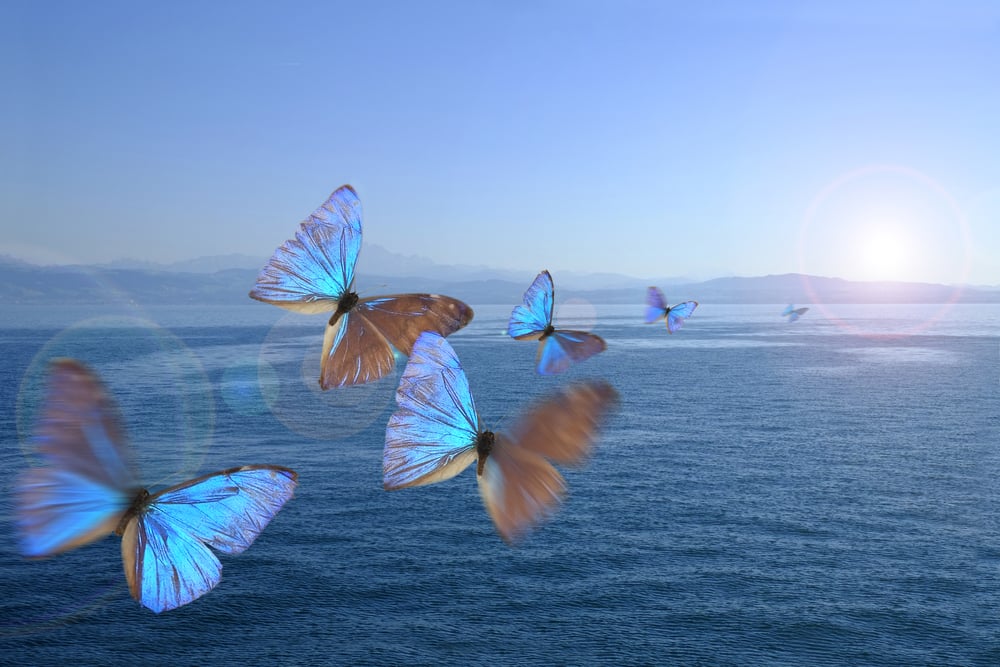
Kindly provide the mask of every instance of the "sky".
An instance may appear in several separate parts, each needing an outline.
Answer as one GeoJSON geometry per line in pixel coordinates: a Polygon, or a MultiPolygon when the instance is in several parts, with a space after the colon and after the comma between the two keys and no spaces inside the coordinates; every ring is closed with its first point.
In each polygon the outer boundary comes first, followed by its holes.
{"type": "Polygon", "coordinates": [[[0,253],[42,263],[98,263],[124,258],[163,262],[234,253],[267,258],[338,185],[354,184],[363,202],[365,242],[439,262],[524,270],[528,279],[541,269],[689,278],[800,272],[853,279],[889,279],[999,285],[1000,274],[1000,3],[989,1],[688,2],[648,1],[307,2],[12,2],[0,4],[0,224],[0,253]]]}

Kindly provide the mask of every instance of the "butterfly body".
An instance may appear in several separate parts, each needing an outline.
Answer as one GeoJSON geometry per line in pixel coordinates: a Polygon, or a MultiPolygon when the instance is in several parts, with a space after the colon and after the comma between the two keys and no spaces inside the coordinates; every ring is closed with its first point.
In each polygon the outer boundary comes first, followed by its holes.
{"type": "Polygon", "coordinates": [[[361,204],[354,189],[346,184],[332,193],[326,202],[301,224],[296,236],[280,246],[260,273],[249,297],[306,315],[332,312],[326,327],[321,354],[319,384],[324,390],[374,381],[388,374],[395,365],[394,348],[408,355],[417,336],[426,329],[447,335],[465,326],[474,316],[468,305],[454,298],[435,294],[407,294],[361,298],[353,289],[355,265],[361,248],[361,204]]]}
{"type": "Polygon", "coordinates": [[[668,333],[673,333],[681,328],[686,318],[690,317],[699,304],[695,301],[689,301],[678,303],[671,307],[667,306],[665,297],[660,289],[651,285],[647,291],[645,319],[645,324],[654,323],[661,319],[665,320],[668,333]]]}
{"type": "Polygon", "coordinates": [[[451,346],[439,335],[428,331],[417,340],[397,390],[397,409],[387,425],[383,465],[383,484],[387,490],[430,484],[454,477],[475,461],[477,482],[484,504],[502,538],[509,543],[516,542],[560,505],[566,489],[562,476],[550,461],[570,465],[581,464],[588,456],[600,422],[617,401],[617,392],[604,381],[580,382],[536,404],[507,432],[495,433],[485,427],[477,413],[465,374],[451,346]]]}
{"type": "Polygon", "coordinates": [[[115,406],[96,377],[78,361],[62,360],[53,363],[44,414],[34,438],[44,465],[27,469],[16,482],[17,515],[21,552],[27,557],[43,557],[60,553],[113,533],[122,537],[122,559],[130,592],[142,605],[158,613],[186,604],[210,591],[220,580],[222,565],[209,547],[224,553],[239,553],[248,547],[292,495],[297,482],[296,472],[280,466],[260,465],[242,466],[204,475],[153,494],[136,484],[115,406]]]}
{"type": "Polygon", "coordinates": [[[337,303],[337,308],[331,316],[328,322],[328,326],[334,326],[340,317],[347,314],[357,305],[360,300],[358,294],[352,291],[346,291],[340,298],[337,303]]]}
{"type": "Polygon", "coordinates": [[[538,340],[539,344],[536,356],[536,369],[539,374],[555,374],[565,371],[574,363],[582,361],[606,349],[606,342],[600,337],[588,332],[554,328],[553,320],[554,285],[550,274],[546,269],[539,274],[525,293],[522,304],[515,307],[508,323],[508,334],[516,340],[538,340]]]}
{"type": "Polygon", "coordinates": [[[478,433],[476,443],[477,465],[477,476],[481,478],[486,461],[492,451],[496,438],[495,434],[491,431],[485,430],[478,433]]]}
{"type": "Polygon", "coordinates": [[[142,488],[137,491],[127,509],[122,515],[113,533],[120,537],[124,534],[126,528],[131,521],[143,515],[148,507],[150,495],[148,489],[142,488]]]}

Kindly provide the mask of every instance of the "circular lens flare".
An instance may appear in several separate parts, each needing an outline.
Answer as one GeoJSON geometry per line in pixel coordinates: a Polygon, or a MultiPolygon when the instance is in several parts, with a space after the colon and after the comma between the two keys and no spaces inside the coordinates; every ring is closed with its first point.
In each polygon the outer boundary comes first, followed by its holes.
{"type": "Polygon", "coordinates": [[[355,386],[337,387],[323,391],[318,383],[324,329],[328,316],[316,316],[288,313],[275,324],[266,336],[259,353],[259,377],[261,393],[275,417],[295,433],[319,440],[337,440],[361,431],[378,419],[387,418],[386,409],[393,400],[402,365],[398,363],[394,371],[378,381],[355,386]]]}
{"type": "MultiPolygon", "coordinates": [[[[140,482],[152,490],[191,477],[198,472],[211,444],[214,426],[214,400],[211,387],[198,358],[180,339],[150,320],[131,316],[104,316],[81,320],[57,333],[44,343],[29,363],[20,381],[15,404],[15,425],[27,468],[36,457],[32,435],[43,410],[51,360],[59,358],[75,358],[88,365],[101,379],[119,410],[127,437],[137,445],[131,450],[140,482]]],[[[35,615],[20,619],[17,625],[3,628],[4,633],[36,632],[69,622],[106,604],[126,589],[119,564],[106,584],[80,591],[69,605],[54,601],[51,607],[38,606],[35,615]]],[[[94,586],[89,581],[79,586],[94,586]]]]}

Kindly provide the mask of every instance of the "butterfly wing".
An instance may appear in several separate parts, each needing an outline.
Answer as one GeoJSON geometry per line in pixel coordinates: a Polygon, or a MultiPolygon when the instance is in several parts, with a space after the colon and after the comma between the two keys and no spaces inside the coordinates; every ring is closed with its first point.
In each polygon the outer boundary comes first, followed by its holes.
{"type": "Polygon", "coordinates": [[[480,424],[466,376],[451,345],[437,332],[424,332],[417,338],[397,389],[396,397],[398,408],[390,418],[387,426],[383,461],[383,487],[388,490],[428,484],[449,479],[463,470],[477,458],[475,446],[480,424]]]}
{"type": "Polygon", "coordinates": [[[587,332],[568,330],[557,330],[540,340],[536,361],[537,372],[544,375],[561,373],[569,368],[572,364],[586,359],[606,349],[606,343],[601,337],[587,332]]]}
{"type": "Polygon", "coordinates": [[[321,357],[321,365],[319,382],[322,389],[327,390],[331,388],[361,384],[379,379],[392,371],[395,361],[388,339],[356,308],[337,317],[326,326],[321,357]]]}
{"type": "Polygon", "coordinates": [[[221,578],[222,565],[207,546],[190,535],[175,531],[157,514],[144,519],[134,518],[128,523],[123,533],[121,547],[123,564],[130,594],[144,606],[156,613],[173,609],[193,601],[216,586],[221,578]]]}
{"type": "Polygon", "coordinates": [[[63,552],[104,537],[114,531],[121,516],[128,506],[128,495],[118,489],[106,486],[88,477],[69,471],[47,467],[31,469],[19,477],[15,494],[17,498],[17,525],[20,536],[20,552],[27,557],[43,557],[63,552]]]}
{"type": "Polygon", "coordinates": [[[667,311],[666,320],[668,332],[672,333],[681,328],[686,318],[690,316],[698,305],[697,301],[688,301],[676,305],[672,307],[667,311]]]}
{"type": "Polygon", "coordinates": [[[787,316],[791,314],[795,309],[794,308],[794,304],[790,304],[782,311],[781,315],[783,316],[787,316]]]}
{"type": "Polygon", "coordinates": [[[289,240],[279,247],[259,274],[255,285],[249,294],[251,298],[305,314],[312,314],[336,311],[339,298],[352,286],[354,269],[361,246],[360,219],[357,227],[329,224],[317,218],[315,214],[302,223],[294,239],[289,240]]]}
{"type": "Polygon", "coordinates": [[[443,336],[447,336],[466,326],[472,319],[474,314],[472,308],[460,300],[447,296],[432,294],[404,294],[363,299],[357,305],[354,311],[360,314],[378,330],[392,346],[405,354],[409,355],[418,337],[425,331],[435,332],[443,336]]]}
{"type": "Polygon", "coordinates": [[[551,276],[547,270],[543,270],[536,278],[523,296],[523,304],[515,307],[510,318],[508,326],[508,334],[515,339],[535,339],[539,338],[552,321],[554,294],[554,286],[551,276]]]}
{"type": "Polygon", "coordinates": [[[112,532],[128,504],[129,491],[135,484],[117,408],[100,381],[86,366],[74,360],[62,359],[52,363],[43,412],[33,440],[45,465],[28,470],[20,476],[15,486],[17,501],[17,523],[22,554],[34,557],[56,554],[97,539],[112,532]]]}
{"type": "Polygon", "coordinates": [[[660,289],[654,286],[650,286],[647,290],[646,300],[645,323],[652,323],[662,318],[666,315],[667,311],[666,301],[664,295],[660,289]]]}
{"type": "Polygon", "coordinates": [[[364,383],[376,380],[392,372],[395,362],[392,346],[408,355],[421,332],[433,331],[446,336],[465,326],[473,317],[473,310],[461,301],[445,296],[426,294],[408,294],[362,299],[350,312],[340,316],[327,326],[322,353],[320,383],[323,389],[364,383]]]}
{"type": "Polygon", "coordinates": [[[506,542],[515,543],[558,508],[566,491],[565,480],[549,460],[568,465],[581,464],[590,453],[598,428],[619,398],[617,392],[606,382],[595,381],[576,384],[552,397],[537,404],[519,422],[508,436],[499,435],[478,479],[481,497],[499,533],[506,542]]]}
{"type": "Polygon", "coordinates": [[[144,511],[131,520],[124,531],[122,542],[122,556],[130,593],[146,607],[157,613],[187,604],[212,589],[220,580],[222,566],[209,546],[226,554],[240,553],[250,545],[292,495],[297,482],[295,471],[277,466],[256,465],[231,469],[203,476],[170,488],[150,497],[144,511]]]}
{"type": "Polygon", "coordinates": [[[304,223],[323,224],[349,228],[360,237],[362,215],[361,204],[356,192],[350,185],[344,185],[334,191],[326,201],[310,215],[304,223]]]}

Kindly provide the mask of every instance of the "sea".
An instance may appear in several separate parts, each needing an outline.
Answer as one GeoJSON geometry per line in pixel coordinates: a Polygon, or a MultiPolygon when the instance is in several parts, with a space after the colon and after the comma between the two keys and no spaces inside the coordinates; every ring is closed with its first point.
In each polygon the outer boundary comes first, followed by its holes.
{"type": "Polygon", "coordinates": [[[556,327],[587,329],[606,339],[606,351],[552,378],[535,373],[536,342],[512,340],[505,332],[511,306],[477,306],[472,324],[449,338],[469,378],[477,409],[492,431],[511,427],[533,402],[572,381],[595,377],[613,383],[621,397],[585,466],[563,470],[569,492],[560,510],[516,547],[500,540],[479,498],[473,467],[445,483],[389,492],[381,487],[382,448],[404,357],[393,375],[371,385],[320,392],[317,382],[324,318],[296,315],[259,303],[234,306],[2,306],[0,315],[0,663],[14,665],[794,665],[999,665],[1000,645],[1000,305],[814,305],[797,323],[780,316],[785,305],[701,305],[678,333],[642,321],[643,305],[595,305],[578,299],[556,311],[556,327]],[[140,476],[151,491],[215,470],[261,462],[291,467],[300,473],[296,494],[244,554],[222,557],[223,579],[215,589],[187,606],[156,615],[129,597],[116,536],[49,558],[29,561],[17,552],[13,492],[18,473],[37,463],[31,441],[51,358],[78,357],[101,375],[118,404],[140,476]]]}

